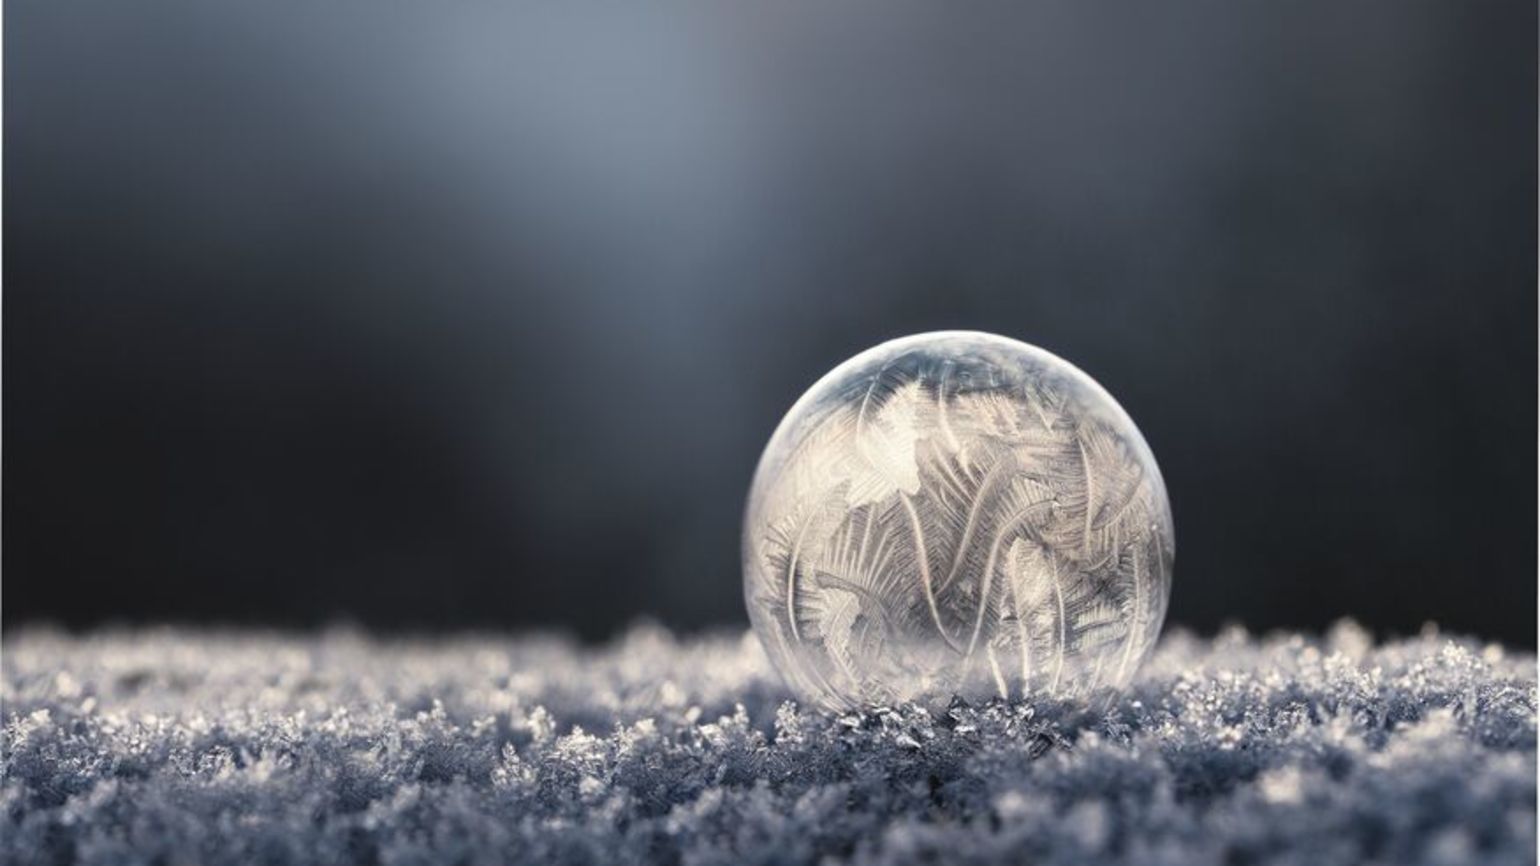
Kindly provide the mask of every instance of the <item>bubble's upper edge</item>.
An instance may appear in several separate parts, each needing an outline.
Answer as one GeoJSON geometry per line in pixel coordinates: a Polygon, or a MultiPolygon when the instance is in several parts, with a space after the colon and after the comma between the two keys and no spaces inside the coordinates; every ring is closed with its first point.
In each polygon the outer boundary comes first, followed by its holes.
{"type": "Polygon", "coordinates": [[[986,331],[967,329],[946,329],[915,333],[889,339],[856,353],[833,367],[806,388],[785,412],[767,440],[758,459],[744,502],[741,521],[743,546],[748,544],[747,534],[755,492],[760,486],[775,445],[808,405],[822,398],[827,388],[853,370],[884,356],[898,355],[912,347],[958,339],[986,341],[1031,356],[1050,365],[1056,365],[1105,403],[1106,408],[1115,414],[1133,435],[1133,442],[1151,469],[1161,497],[1167,504],[1166,511],[1173,554],[1175,550],[1175,526],[1169,503],[1169,494],[1157,461],[1140,428],[1113,395],[1092,376],[1076,364],[1049,350],[1025,341],[986,331]]]}

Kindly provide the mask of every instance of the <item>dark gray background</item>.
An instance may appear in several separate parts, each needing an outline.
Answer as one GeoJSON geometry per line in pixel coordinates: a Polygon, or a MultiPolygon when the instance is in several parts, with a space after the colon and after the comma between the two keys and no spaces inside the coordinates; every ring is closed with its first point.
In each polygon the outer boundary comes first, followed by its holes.
{"type": "Polygon", "coordinates": [[[1097,376],[1139,422],[1167,476],[1179,539],[1172,619],[1192,626],[1319,627],[1342,615],[1403,633],[1426,621],[1533,645],[1536,577],[1536,22],[1533,2],[1048,3],[712,4],[594,11],[577,5],[23,0],[5,10],[4,622],[207,621],[300,626],[344,618],[386,628],[561,626],[599,637],[644,614],[683,628],[743,620],[737,548],[741,502],[760,446],[798,393],[839,360],[885,338],[932,328],[984,328],[1045,346],[1097,376]]]}

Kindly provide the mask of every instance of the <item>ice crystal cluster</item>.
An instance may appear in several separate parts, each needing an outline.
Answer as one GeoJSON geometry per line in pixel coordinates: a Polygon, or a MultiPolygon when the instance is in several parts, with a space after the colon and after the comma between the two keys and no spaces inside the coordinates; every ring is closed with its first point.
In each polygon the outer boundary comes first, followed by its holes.
{"type": "Polygon", "coordinates": [[[677,639],[657,628],[640,628],[602,649],[547,638],[380,640],[350,630],[303,636],[235,632],[127,631],[75,636],[50,631],[8,632],[0,656],[0,864],[615,864],[1300,864],[1526,864],[1536,862],[1536,669],[1533,655],[1434,633],[1379,645],[1349,623],[1323,637],[1169,634],[1120,698],[1102,710],[1071,700],[960,702],[936,711],[912,704],[830,716],[794,702],[750,635],[677,639]]]}
{"type": "Polygon", "coordinates": [[[745,596],[750,615],[769,655],[799,696],[831,710],[907,701],[943,704],[949,697],[1091,696],[1124,686],[1156,642],[1169,594],[1174,544],[1169,504],[1156,462],[1133,422],[1100,386],[1068,362],[1027,344],[979,332],[941,332],[898,339],[862,353],[823,377],[793,407],[769,441],[753,483],[744,528],[745,596]]]}

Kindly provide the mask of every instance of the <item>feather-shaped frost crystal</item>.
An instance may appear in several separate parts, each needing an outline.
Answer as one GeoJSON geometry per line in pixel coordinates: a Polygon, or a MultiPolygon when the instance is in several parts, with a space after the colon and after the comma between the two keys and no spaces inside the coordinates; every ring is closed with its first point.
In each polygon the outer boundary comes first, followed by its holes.
{"type": "Polygon", "coordinates": [[[822,378],[789,411],[765,448],[749,496],[743,539],[745,596],[751,620],[768,654],[795,692],[826,710],[952,698],[1090,697],[1123,688],[1153,647],[1166,612],[1175,549],[1168,497],[1153,455],[1131,419],[1104,389],[1079,369],[1044,350],[1003,337],[975,332],[939,332],[896,339],[855,356],[822,378]]]}

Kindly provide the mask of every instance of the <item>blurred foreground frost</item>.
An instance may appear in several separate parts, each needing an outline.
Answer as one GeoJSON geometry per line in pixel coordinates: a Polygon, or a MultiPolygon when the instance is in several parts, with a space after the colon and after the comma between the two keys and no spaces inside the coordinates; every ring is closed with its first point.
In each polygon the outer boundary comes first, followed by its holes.
{"type": "Polygon", "coordinates": [[[825,860],[861,863],[1534,863],[1536,828],[1536,659],[1436,633],[1378,646],[1356,626],[1344,623],[1322,640],[1228,632],[1210,641],[1179,633],[1168,636],[1121,700],[1104,714],[1066,704],[957,706],[934,715],[914,706],[831,717],[791,705],[752,637],[733,635],[684,640],[645,626],[601,650],[549,638],[383,641],[345,630],[304,637],[249,632],[135,631],[76,637],[45,631],[14,633],[4,642],[0,861],[7,863],[798,863],[825,860]]]}

